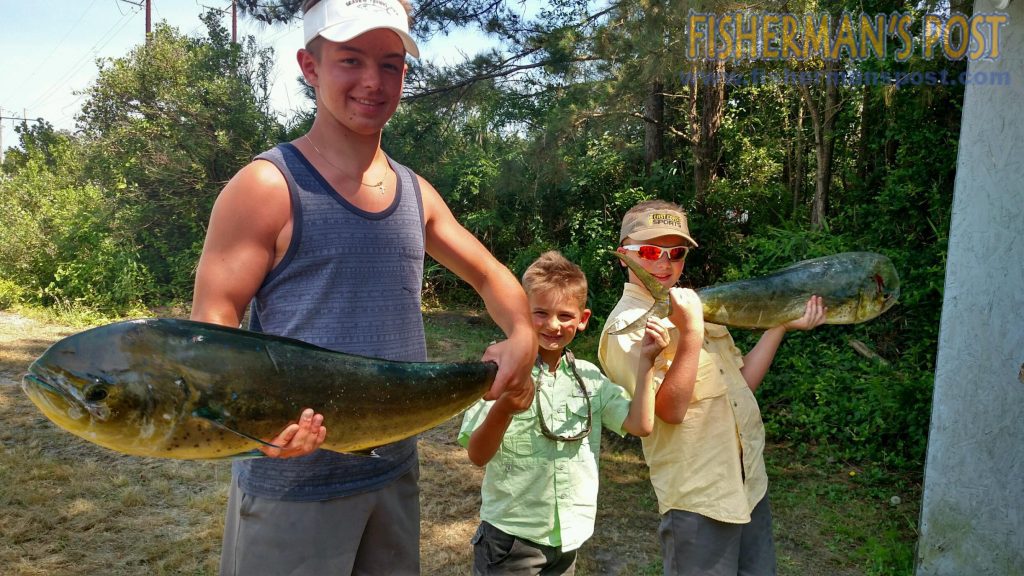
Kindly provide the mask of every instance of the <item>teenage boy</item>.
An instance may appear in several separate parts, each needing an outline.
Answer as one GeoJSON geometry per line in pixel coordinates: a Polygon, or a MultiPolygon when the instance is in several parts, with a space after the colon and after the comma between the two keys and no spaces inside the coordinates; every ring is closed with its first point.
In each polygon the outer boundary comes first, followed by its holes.
{"type": "Polygon", "coordinates": [[[538,340],[537,359],[533,372],[535,392],[507,391],[495,401],[480,401],[466,412],[459,438],[474,465],[486,466],[482,489],[481,523],[474,537],[474,575],[554,575],[574,573],[577,549],[593,534],[598,490],[598,461],[602,426],[616,433],[647,436],[653,425],[652,361],[668,342],[667,329],[651,321],[638,344],[635,381],[640,383],[631,403],[622,388],[608,381],[592,363],[575,359],[567,347],[588,322],[592,311],[586,308],[587,282],[582,270],[554,250],[541,255],[526,271],[522,279],[538,340]],[[518,406],[532,399],[532,406],[526,411],[517,413],[518,406]]]}
{"type": "MultiPolygon", "coordinates": [[[[742,357],[726,327],[704,323],[699,298],[692,290],[674,287],[682,273],[687,249],[698,246],[689,233],[685,212],[676,205],[662,201],[647,201],[634,206],[622,219],[619,252],[637,263],[670,291],[672,307],[670,343],[655,361],[656,419],[652,434],[641,441],[662,517],[659,530],[665,575],[746,575],[775,574],[776,564],[763,451],[766,436],[754,393],[763,379],[787,329],[809,330],[823,323],[825,311],[820,297],[811,297],[801,318],[766,331],[752,350],[742,357]]],[[[598,358],[608,377],[631,393],[635,387],[634,369],[641,355],[641,333],[614,334],[648,311],[655,300],[631,270],[623,294],[604,327],[599,344],[598,358]]]]}
{"type": "MultiPolygon", "coordinates": [[[[395,0],[311,0],[303,5],[305,45],[296,56],[304,77],[316,94],[316,115],[309,133],[260,155],[232,178],[216,200],[197,272],[192,319],[237,327],[251,301],[251,329],[300,339],[332,350],[392,360],[423,361],[426,356],[420,297],[425,252],[466,280],[482,297],[490,314],[509,338],[488,348],[482,359],[498,362],[498,373],[488,397],[496,398],[504,392],[528,398],[533,386],[529,376],[536,347],[524,293],[513,275],[457,222],[437,192],[427,181],[387,156],[380,148],[381,132],[399,104],[406,68],[405,55],[419,56],[409,32],[408,5],[395,0]]],[[[418,458],[415,438],[380,447],[372,457],[317,450],[326,434],[321,417],[307,410],[273,442],[283,448],[265,450],[269,457],[234,463],[221,561],[221,574],[380,574],[419,574],[419,517],[418,458]]]]}

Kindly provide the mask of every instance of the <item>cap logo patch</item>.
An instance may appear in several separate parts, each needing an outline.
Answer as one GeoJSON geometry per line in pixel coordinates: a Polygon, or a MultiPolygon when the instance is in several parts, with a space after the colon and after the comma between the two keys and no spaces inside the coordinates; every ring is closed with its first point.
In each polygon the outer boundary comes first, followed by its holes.
{"type": "Polygon", "coordinates": [[[670,213],[654,213],[649,216],[649,226],[667,226],[681,228],[682,226],[682,221],[679,215],[670,213]]]}
{"type": "Polygon", "coordinates": [[[390,3],[377,0],[351,0],[345,3],[345,7],[359,7],[366,10],[374,10],[386,13],[393,16],[397,16],[398,14],[394,7],[390,3]]]}

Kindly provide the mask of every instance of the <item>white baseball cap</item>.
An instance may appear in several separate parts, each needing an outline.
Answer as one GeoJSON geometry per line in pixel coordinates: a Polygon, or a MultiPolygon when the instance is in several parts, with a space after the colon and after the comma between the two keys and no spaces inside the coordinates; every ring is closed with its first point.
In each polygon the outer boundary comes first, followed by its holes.
{"type": "Polygon", "coordinates": [[[409,34],[408,16],[402,5],[396,0],[322,0],[303,14],[304,36],[305,46],[318,35],[333,42],[342,42],[350,40],[368,31],[384,28],[394,31],[401,39],[407,53],[414,57],[419,58],[418,46],[409,34]]]}

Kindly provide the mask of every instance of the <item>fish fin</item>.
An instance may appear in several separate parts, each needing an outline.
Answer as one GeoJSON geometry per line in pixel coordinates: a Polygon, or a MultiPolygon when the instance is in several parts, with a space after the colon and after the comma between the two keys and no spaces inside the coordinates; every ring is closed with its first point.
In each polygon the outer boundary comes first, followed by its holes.
{"type": "Polygon", "coordinates": [[[224,458],[232,461],[239,460],[244,460],[267,457],[263,452],[262,452],[257,449],[253,449],[253,450],[229,456],[229,457],[224,458]]]}
{"type": "Polygon", "coordinates": [[[611,252],[626,265],[643,284],[654,299],[658,302],[667,301],[669,297],[669,290],[663,286],[660,282],[638,264],[624,255],[616,251],[611,252]]]}
{"type": "Polygon", "coordinates": [[[368,449],[355,451],[351,451],[343,452],[346,454],[363,457],[377,458],[381,457],[376,453],[376,448],[372,448],[368,449]]]}
{"type": "Polygon", "coordinates": [[[257,449],[243,452],[214,458],[204,458],[203,460],[214,462],[229,461],[244,460],[267,457],[266,455],[257,449]]]}
{"type": "Polygon", "coordinates": [[[283,449],[283,447],[271,443],[234,429],[228,426],[211,415],[207,414],[205,410],[197,410],[193,412],[193,416],[202,419],[219,428],[255,442],[263,446],[270,448],[283,449]]]}
{"type": "Polygon", "coordinates": [[[610,332],[609,335],[618,335],[632,332],[644,327],[648,319],[653,315],[663,317],[659,312],[659,304],[663,304],[665,313],[670,309],[669,296],[669,291],[648,272],[635,262],[616,251],[611,252],[626,265],[642,283],[654,299],[655,303],[648,311],[628,325],[623,328],[610,332]]]}

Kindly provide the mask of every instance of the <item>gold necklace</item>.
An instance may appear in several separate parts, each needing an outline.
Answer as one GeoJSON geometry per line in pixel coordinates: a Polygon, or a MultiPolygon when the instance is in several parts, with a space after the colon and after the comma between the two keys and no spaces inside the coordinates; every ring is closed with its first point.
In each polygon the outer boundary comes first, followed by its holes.
{"type": "MultiPolygon", "coordinates": [[[[387,166],[385,166],[385,170],[381,179],[375,183],[368,183],[358,180],[360,184],[369,188],[373,188],[377,190],[380,196],[383,196],[386,190],[384,185],[388,170],[387,166]]],[[[307,132],[304,137],[318,155],[331,166],[343,174],[351,178],[346,172],[327,158],[309,137],[307,132]]]]}

